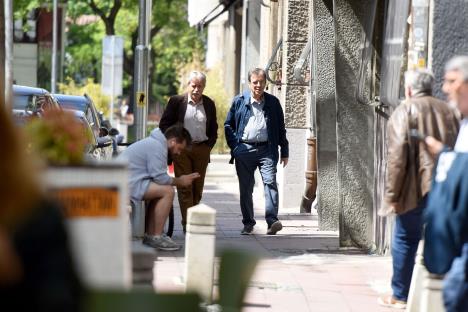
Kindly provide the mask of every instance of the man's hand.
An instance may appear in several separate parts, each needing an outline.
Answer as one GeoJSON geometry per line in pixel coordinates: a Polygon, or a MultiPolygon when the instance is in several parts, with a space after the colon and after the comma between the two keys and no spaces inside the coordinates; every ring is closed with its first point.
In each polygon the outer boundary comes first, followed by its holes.
{"type": "Polygon", "coordinates": [[[434,156],[438,155],[442,150],[444,146],[443,143],[437,140],[433,137],[432,136],[428,136],[425,138],[425,142],[428,149],[430,153],[434,156]]]}
{"type": "Polygon", "coordinates": [[[395,215],[396,213],[396,211],[400,211],[400,204],[396,202],[391,202],[393,203],[384,203],[383,207],[380,208],[378,212],[378,215],[382,217],[386,217],[388,216],[395,215]]]}
{"type": "Polygon", "coordinates": [[[288,163],[288,159],[286,156],[285,158],[281,158],[280,163],[281,164],[283,164],[283,168],[284,166],[285,168],[288,163]]]}
{"type": "Polygon", "coordinates": [[[192,184],[193,180],[200,177],[200,174],[196,172],[195,173],[187,174],[188,175],[183,175],[177,178],[174,178],[174,183],[176,186],[180,186],[184,187],[188,186],[192,184]]]}

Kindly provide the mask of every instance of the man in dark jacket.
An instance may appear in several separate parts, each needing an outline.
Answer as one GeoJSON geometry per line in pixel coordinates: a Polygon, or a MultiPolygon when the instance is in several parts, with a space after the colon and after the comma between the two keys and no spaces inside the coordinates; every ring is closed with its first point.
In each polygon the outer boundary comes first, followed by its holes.
{"type": "Polygon", "coordinates": [[[185,233],[187,209],[198,204],[202,197],[204,182],[206,171],[210,158],[210,153],[217,140],[217,132],[218,126],[216,118],[216,110],[215,103],[208,97],[203,94],[206,83],[206,77],[202,72],[194,71],[190,73],[188,81],[188,92],[185,94],[173,96],[169,99],[167,106],[160,121],[159,127],[163,132],[171,126],[177,123],[182,123],[189,132],[192,138],[192,145],[173,158],[175,176],[177,177],[195,172],[199,172],[200,176],[193,184],[187,187],[177,186],[178,197],[182,218],[182,225],[185,233]]]}
{"type": "Polygon", "coordinates": [[[264,92],[266,84],[266,72],[262,69],[256,68],[249,71],[248,76],[250,92],[246,92],[235,97],[224,124],[227,143],[231,150],[231,154],[234,159],[240,187],[240,202],[244,227],[241,234],[248,235],[252,233],[255,223],[252,196],[254,184],[254,172],[258,166],[263,181],[265,196],[265,218],[268,225],[267,234],[273,235],[282,229],[282,223],[277,219],[279,198],[276,177],[278,159],[286,167],[289,154],[283,111],[279,101],[276,97],[264,92]],[[281,156],[278,152],[278,145],[281,149],[281,156]]]}
{"type": "Polygon", "coordinates": [[[393,268],[392,285],[393,295],[379,298],[379,303],[386,306],[398,307],[403,308],[407,301],[418,243],[422,235],[422,213],[426,203],[426,195],[430,189],[434,160],[422,140],[425,135],[430,135],[450,146],[454,145],[458,129],[458,119],[454,110],[445,103],[431,96],[434,78],[430,72],[423,70],[416,70],[405,73],[405,90],[406,100],[397,107],[391,116],[387,127],[388,137],[388,155],[385,197],[386,214],[392,213],[396,214],[392,251],[393,268]]]}

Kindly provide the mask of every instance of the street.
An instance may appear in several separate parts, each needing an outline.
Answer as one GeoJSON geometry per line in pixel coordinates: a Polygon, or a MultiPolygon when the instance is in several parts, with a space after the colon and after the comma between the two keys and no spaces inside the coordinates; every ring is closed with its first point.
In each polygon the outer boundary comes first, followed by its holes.
{"type": "MultiPolygon", "coordinates": [[[[229,165],[227,156],[214,155],[207,174],[203,203],[217,209],[216,254],[225,248],[239,248],[258,253],[262,258],[251,281],[245,301],[245,312],[279,311],[393,311],[377,305],[377,298],[380,293],[390,293],[391,257],[368,255],[357,249],[339,248],[337,232],[318,232],[318,222],[316,216],[280,210],[280,219],[284,224],[283,230],[275,236],[266,236],[266,224],[263,218],[263,193],[261,187],[255,187],[254,198],[257,220],[253,236],[241,236],[240,231],[242,227],[237,180],[233,165],[229,165]]],[[[154,271],[155,278],[153,283],[157,292],[180,292],[184,290],[183,278],[184,266],[184,249],[176,252],[159,252],[154,271]]],[[[185,244],[180,222],[180,214],[176,198],[174,202],[175,216],[175,227],[174,238],[178,243],[185,244]]],[[[215,286],[217,273],[217,267],[215,273],[215,286]]]]}

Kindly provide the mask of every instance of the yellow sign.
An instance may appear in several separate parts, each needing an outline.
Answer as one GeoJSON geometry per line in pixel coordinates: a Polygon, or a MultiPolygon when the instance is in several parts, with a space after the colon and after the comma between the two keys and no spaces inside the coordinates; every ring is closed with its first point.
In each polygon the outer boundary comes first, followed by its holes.
{"type": "Polygon", "coordinates": [[[71,218],[82,217],[118,217],[118,192],[116,188],[93,187],[86,187],[80,188],[72,188],[56,189],[51,191],[52,195],[63,205],[65,217],[71,218]]]}
{"type": "Polygon", "coordinates": [[[146,94],[143,92],[136,92],[136,98],[137,106],[142,107],[144,107],[146,104],[146,94]]]}

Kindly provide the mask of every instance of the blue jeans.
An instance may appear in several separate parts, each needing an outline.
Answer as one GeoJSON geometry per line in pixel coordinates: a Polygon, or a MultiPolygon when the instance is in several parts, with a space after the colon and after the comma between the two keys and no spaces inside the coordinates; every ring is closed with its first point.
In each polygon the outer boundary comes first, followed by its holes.
{"type": "Polygon", "coordinates": [[[426,196],[421,199],[416,208],[404,214],[396,216],[391,252],[392,253],[393,273],[391,284],[393,292],[393,296],[398,300],[407,301],[415,260],[415,258],[419,242],[422,236],[423,220],[423,209],[425,208],[427,196],[426,196]]]}
{"type": "Polygon", "coordinates": [[[256,147],[245,143],[240,143],[234,151],[236,171],[239,179],[240,203],[243,219],[242,221],[244,225],[255,225],[252,196],[254,185],[254,174],[256,169],[259,169],[264,185],[265,207],[265,218],[269,227],[277,220],[278,208],[278,188],[276,180],[276,167],[278,159],[272,156],[269,150],[268,145],[264,145],[256,147]]]}

